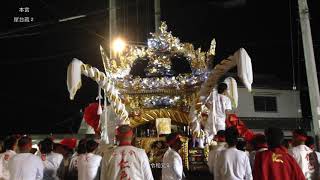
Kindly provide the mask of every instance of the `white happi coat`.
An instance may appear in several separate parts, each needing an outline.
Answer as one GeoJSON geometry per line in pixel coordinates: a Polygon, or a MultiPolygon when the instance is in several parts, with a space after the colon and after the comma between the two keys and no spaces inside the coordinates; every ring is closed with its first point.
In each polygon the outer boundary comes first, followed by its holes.
{"type": "Polygon", "coordinates": [[[314,152],[306,145],[299,145],[297,146],[292,148],[289,152],[295,159],[299,165],[302,170],[303,173],[306,178],[307,179],[311,179],[315,171],[315,167],[310,163],[309,159],[309,155],[314,152]]]}
{"type": "Polygon", "coordinates": [[[239,150],[234,147],[232,147],[222,151],[221,152],[217,159],[216,166],[214,169],[214,179],[223,180],[252,180],[252,174],[248,156],[245,152],[239,150]]]}
{"type": "Polygon", "coordinates": [[[208,162],[209,172],[213,174],[214,173],[214,169],[216,165],[215,164],[217,161],[217,159],[221,151],[226,149],[227,148],[227,144],[224,142],[218,142],[218,144],[209,152],[208,157],[208,162]]]}
{"type": "Polygon", "coordinates": [[[148,158],[144,150],[130,145],[125,146],[120,146],[112,149],[108,152],[105,152],[102,162],[101,167],[101,180],[140,180],[153,180],[151,169],[148,158]]]}
{"type": "Polygon", "coordinates": [[[169,147],[167,151],[165,153],[163,157],[163,161],[164,167],[162,167],[162,180],[181,180],[183,177],[183,167],[182,160],[179,154],[174,150],[169,147]]]}
{"type": "Polygon", "coordinates": [[[11,158],[9,161],[10,180],[42,180],[44,167],[41,158],[33,154],[29,153],[19,153],[11,158]]]}
{"type": "Polygon", "coordinates": [[[59,178],[57,176],[57,171],[63,161],[63,157],[62,155],[57,153],[52,152],[50,153],[45,155],[45,160],[43,160],[44,167],[43,180],[59,180],[59,178]]]}
{"type": "Polygon", "coordinates": [[[223,130],[227,129],[226,128],[225,119],[226,121],[226,115],[225,111],[228,110],[232,110],[232,107],[230,99],[226,96],[221,94],[218,94],[216,101],[216,126],[216,131],[223,130]]]}
{"type": "Polygon", "coordinates": [[[210,106],[208,107],[210,110],[208,118],[208,121],[205,127],[205,129],[209,134],[210,139],[220,130],[225,130],[226,128],[226,122],[225,124],[226,116],[226,110],[232,110],[232,106],[231,101],[227,96],[220,94],[218,94],[216,90],[212,90],[214,91],[210,94],[210,98],[208,99],[210,106]]]}
{"type": "Polygon", "coordinates": [[[8,150],[5,152],[0,154],[0,180],[9,180],[10,175],[9,172],[9,168],[8,163],[11,158],[15,155],[16,155],[16,152],[12,150],[8,150]]]}
{"type": "Polygon", "coordinates": [[[102,157],[98,155],[96,155],[92,153],[88,153],[86,154],[82,154],[78,156],[78,161],[77,165],[78,171],[78,180],[99,180],[100,174],[99,169],[102,157]]]}

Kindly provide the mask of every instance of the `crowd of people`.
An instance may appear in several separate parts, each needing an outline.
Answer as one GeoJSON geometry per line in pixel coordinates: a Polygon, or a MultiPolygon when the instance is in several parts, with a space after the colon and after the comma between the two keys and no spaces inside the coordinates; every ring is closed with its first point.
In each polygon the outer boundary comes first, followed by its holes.
{"type": "MultiPolygon", "coordinates": [[[[7,137],[4,142],[5,151],[0,154],[0,180],[36,180],[40,179],[49,180],[99,180],[151,180],[155,179],[170,180],[181,180],[186,178],[183,166],[183,162],[178,152],[182,145],[179,133],[173,133],[166,136],[166,149],[161,164],[161,177],[154,177],[147,155],[145,151],[132,145],[133,138],[133,132],[131,127],[127,125],[123,125],[118,127],[116,135],[119,145],[115,146],[105,146],[103,149],[95,139],[81,139],[76,147],[76,139],[65,139],[59,143],[54,143],[52,139],[47,138],[39,142],[39,150],[36,152],[32,151],[32,141],[30,137],[26,136],[19,137],[13,136],[7,137]]],[[[306,180],[315,180],[320,179],[319,172],[319,162],[320,158],[319,153],[314,150],[314,140],[311,136],[307,136],[306,132],[300,129],[294,130],[292,138],[292,142],[285,141],[283,131],[277,128],[267,128],[264,134],[256,134],[253,139],[248,142],[240,141],[237,129],[234,127],[230,127],[225,130],[219,130],[214,140],[218,143],[210,149],[208,160],[209,171],[213,174],[213,180],[306,180]]]]}
{"type": "MultiPolygon", "coordinates": [[[[154,179],[146,152],[142,149],[133,146],[133,132],[131,127],[127,125],[123,125],[118,127],[116,135],[119,144],[117,146],[105,145],[100,144],[93,139],[81,139],[75,149],[76,139],[71,138],[62,140],[60,143],[54,143],[53,139],[47,138],[39,142],[39,150],[35,152],[32,147],[32,139],[27,136],[18,137],[12,136],[7,137],[4,142],[4,152],[0,154],[0,180],[78,180],[134,180],[152,180],[154,179]]],[[[162,168],[162,175],[161,179],[166,180],[178,180],[184,177],[182,160],[177,151],[181,148],[180,134],[174,133],[167,136],[167,140],[168,148],[164,155],[163,162],[166,166],[162,168]]]]}
{"type": "Polygon", "coordinates": [[[256,134],[252,140],[244,144],[246,144],[245,148],[237,148],[237,144],[243,144],[243,141],[238,141],[238,136],[236,128],[231,127],[224,130],[220,130],[215,137],[217,145],[213,147],[209,154],[208,161],[209,170],[213,175],[215,180],[248,180],[252,179],[257,180],[320,180],[319,169],[320,158],[319,153],[314,150],[314,146],[315,146],[313,137],[307,135],[307,133],[301,129],[293,130],[292,141],[284,140],[284,135],[282,130],[278,128],[267,128],[263,134],[256,134]]]}

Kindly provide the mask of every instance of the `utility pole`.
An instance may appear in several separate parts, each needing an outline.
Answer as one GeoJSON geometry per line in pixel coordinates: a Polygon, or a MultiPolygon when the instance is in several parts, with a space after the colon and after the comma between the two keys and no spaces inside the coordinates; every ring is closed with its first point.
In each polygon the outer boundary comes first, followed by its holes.
{"type": "Polygon", "coordinates": [[[154,0],[154,11],[155,15],[154,13],[155,17],[155,32],[158,33],[159,33],[159,30],[161,18],[161,11],[160,4],[160,0],[154,0]]]}
{"type": "MultiPolygon", "coordinates": [[[[117,24],[116,17],[117,19],[116,12],[116,0],[109,0],[109,45],[109,56],[110,60],[113,60],[113,53],[112,44],[117,31],[117,24]]],[[[108,130],[108,123],[110,126],[109,117],[109,113],[110,113],[108,109],[110,106],[108,108],[107,101],[106,90],[104,93],[104,108],[103,113],[99,116],[102,116],[102,118],[100,118],[101,124],[101,132],[100,136],[101,140],[101,144],[102,146],[104,145],[111,144],[113,143],[110,139],[109,141],[108,130]]]]}
{"type": "Polygon", "coordinates": [[[312,113],[313,131],[317,138],[320,134],[320,126],[319,128],[320,120],[320,107],[319,88],[317,74],[316,66],[315,61],[313,45],[311,31],[309,17],[309,11],[307,3],[307,0],[298,0],[299,9],[300,21],[301,31],[303,43],[304,55],[305,58],[306,70],[308,85],[309,92],[310,102],[312,113]]]}
{"type": "Polygon", "coordinates": [[[112,43],[116,35],[117,29],[117,23],[116,4],[116,0],[109,0],[109,55],[111,60],[113,58],[112,43]]]}

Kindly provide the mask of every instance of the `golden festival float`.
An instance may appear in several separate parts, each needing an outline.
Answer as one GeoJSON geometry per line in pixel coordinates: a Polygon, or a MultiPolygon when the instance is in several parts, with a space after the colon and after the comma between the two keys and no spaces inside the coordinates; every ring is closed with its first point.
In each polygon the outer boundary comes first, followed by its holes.
{"type": "MultiPolygon", "coordinates": [[[[120,124],[128,124],[134,128],[136,146],[145,149],[150,159],[150,163],[160,163],[165,150],[165,146],[163,134],[168,134],[172,132],[179,132],[182,136],[183,146],[180,152],[185,168],[191,170],[205,169],[207,156],[209,149],[208,135],[216,132],[207,132],[203,127],[207,126],[210,115],[210,109],[206,108],[205,103],[213,93],[214,88],[222,76],[231,69],[238,65],[239,77],[250,92],[252,80],[251,60],[242,48],[210,69],[208,64],[212,63],[215,52],[216,43],[213,38],[209,51],[203,52],[201,48],[195,49],[191,43],[181,43],[179,39],[167,31],[167,25],[163,22],[158,33],[152,33],[146,47],[139,47],[127,45],[123,51],[116,54],[115,58],[110,58],[101,46],[100,47],[105,73],[77,59],[73,59],[68,68],[67,86],[72,100],[81,85],[81,75],[87,76],[97,82],[99,89],[97,113],[101,116],[98,126],[101,137],[103,143],[113,143],[115,127],[120,124]],[[101,99],[105,101],[104,108],[101,108],[101,99]],[[106,100],[110,101],[110,106],[107,106],[106,100]],[[101,95],[102,90],[104,91],[104,99],[101,95]]],[[[228,83],[232,85],[231,91],[234,107],[237,103],[236,81],[231,77],[228,83]]]]}

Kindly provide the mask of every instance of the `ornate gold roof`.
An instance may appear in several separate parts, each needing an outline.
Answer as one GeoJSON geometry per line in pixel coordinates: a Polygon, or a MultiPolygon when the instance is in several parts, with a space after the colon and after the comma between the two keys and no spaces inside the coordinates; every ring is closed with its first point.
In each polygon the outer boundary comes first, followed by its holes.
{"type": "Polygon", "coordinates": [[[129,113],[130,123],[133,127],[159,118],[169,118],[178,123],[186,124],[190,122],[189,113],[190,107],[195,97],[199,92],[201,86],[208,76],[208,72],[207,68],[208,62],[215,54],[216,41],[213,38],[210,48],[207,52],[201,51],[201,48],[195,49],[193,45],[189,43],[181,43],[179,39],[173,36],[171,32],[167,31],[167,25],[162,21],[159,34],[152,32],[146,47],[127,46],[123,52],[114,59],[109,59],[102,47],[100,47],[103,62],[106,74],[109,74],[119,91],[129,113]]]}
{"type": "Polygon", "coordinates": [[[132,66],[135,60],[138,58],[148,57],[151,63],[158,64],[169,67],[170,65],[168,58],[177,54],[181,54],[188,58],[188,61],[190,61],[191,67],[195,70],[206,70],[207,66],[207,61],[209,56],[214,56],[215,52],[216,44],[215,39],[212,40],[210,48],[207,52],[202,52],[201,48],[195,49],[193,45],[189,43],[181,43],[179,38],[175,37],[169,32],[167,30],[167,26],[165,22],[162,22],[159,34],[155,33],[151,33],[152,37],[148,39],[148,44],[146,47],[136,46],[127,46],[123,52],[119,54],[116,59],[109,59],[102,47],[100,47],[102,58],[104,65],[105,71],[113,74],[118,77],[127,75],[128,71],[132,66]]]}

